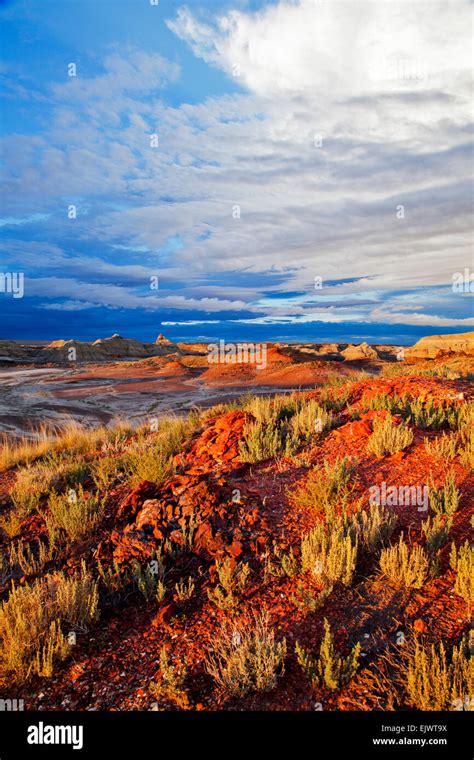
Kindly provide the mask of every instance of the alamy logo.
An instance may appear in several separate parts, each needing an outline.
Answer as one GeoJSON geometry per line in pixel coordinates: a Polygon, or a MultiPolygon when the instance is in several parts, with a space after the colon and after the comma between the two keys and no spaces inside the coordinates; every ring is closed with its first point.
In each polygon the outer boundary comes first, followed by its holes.
{"type": "Polygon", "coordinates": [[[7,711],[24,711],[24,699],[19,699],[13,698],[15,699],[0,699],[0,712],[7,711]]]}
{"type": "Polygon", "coordinates": [[[399,486],[387,485],[384,480],[380,485],[372,485],[369,489],[369,504],[380,506],[416,506],[419,512],[423,512],[428,510],[429,502],[429,491],[428,486],[413,486],[403,485],[399,486]]]}
{"type": "Polygon", "coordinates": [[[32,725],[28,727],[27,743],[33,745],[51,745],[55,744],[62,745],[71,745],[74,750],[79,750],[83,748],[83,726],[45,725],[42,721],[37,725],[32,725]]]}
{"type": "Polygon", "coordinates": [[[452,275],[452,288],[453,292],[458,293],[470,293],[474,292],[474,273],[469,268],[465,268],[463,272],[457,272],[452,275]]]}
{"type": "Polygon", "coordinates": [[[218,344],[209,344],[208,349],[208,363],[215,363],[231,364],[240,363],[254,363],[257,370],[265,369],[266,365],[267,351],[267,344],[239,343],[227,343],[221,339],[218,344]]]}
{"type": "Polygon", "coordinates": [[[12,294],[14,298],[22,298],[24,295],[24,272],[0,272],[0,292],[12,294]]]}

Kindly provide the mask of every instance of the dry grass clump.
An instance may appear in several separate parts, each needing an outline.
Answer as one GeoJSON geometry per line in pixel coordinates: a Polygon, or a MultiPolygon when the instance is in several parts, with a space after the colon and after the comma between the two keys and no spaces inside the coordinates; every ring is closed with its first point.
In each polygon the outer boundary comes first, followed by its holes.
{"type": "Polygon", "coordinates": [[[147,480],[160,485],[174,472],[173,457],[181,451],[183,446],[195,427],[195,415],[189,415],[188,419],[172,418],[163,418],[159,420],[158,429],[158,435],[153,437],[146,435],[144,431],[128,449],[123,458],[123,465],[132,484],[136,484],[143,480],[147,480]]]}
{"type": "Polygon", "coordinates": [[[389,541],[398,521],[397,515],[391,513],[382,506],[375,504],[371,504],[368,509],[356,512],[348,519],[347,526],[354,538],[357,537],[359,544],[367,549],[370,553],[374,553],[382,546],[389,541]]]}
{"type": "Polygon", "coordinates": [[[332,412],[327,410],[314,399],[303,400],[298,406],[295,412],[289,422],[289,435],[296,445],[303,442],[307,442],[317,434],[325,431],[336,425],[336,420],[332,412]]]}
{"type": "Polygon", "coordinates": [[[384,420],[375,420],[373,428],[373,432],[368,441],[367,448],[377,456],[382,457],[396,453],[405,449],[413,442],[413,432],[409,427],[404,424],[394,425],[389,418],[384,420]]]}
{"type": "Polygon", "coordinates": [[[277,641],[273,630],[270,626],[268,613],[265,611],[252,617],[247,624],[242,623],[234,628],[227,626],[222,631],[206,661],[206,669],[222,692],[229,697],[242,697],[251,692],[267,692],[275,688],[279,676],[283,674],[286,654],[286,640],[277,641]]]}
{"type": "Polygon", "coordinates": [[[353,486],[350,485],[356,468],[354,463],[346,457],[337,459],[332,463],[326,461],[322,467],[312,470],[302,485],[289,495],[293,503],[297,506],[313,510],[323,510],[329,522],[333,517],[336,507],[343,511],[353,492],[353,486]]]}
{"type": "Polygon", "coordinates": [[[70,649],[62,629],[62,624],[85,627],[98,618],[98,594],[97,585],[83,563],[80,573],[68,578],[62,573],[55,573],[25,586],[13,586],[8,597],[0,607],[0,676],[4,677],[8,676],[19,684],[36,675],[48,677],[52,674],[55,661],[65,659],[70,649]]]}
{"type": "Polygon", "coordinates": [[[404,542],[402,533],[399,540],[399,543],[395,545],[382,550],[380,558],[380,568],[382,575],[389,579],[396,586],[401,586],[407,588],[421,588],[424,584],[428,576],[429,566],[429,562],[425,553],[421,547],[415,546],[411,548],[404,542]]]}
{"type": "Polygon", "coordinates": [[[219,582],[215,588],[208,590],[208,597],[210,601],[216,604],[221,610],[231,610],[235,609],[238,603],[238,597],[243,591],[246,585],[250,573],[250,569],[248,563],[239,563],[234,565],[228,557],[225,561],[216,560],[216,566],[219,582]]]}
{"type": "Polygon", "coordinates": [[[64,531],[68,538],[72,541],[84,539],[93,534],[102,520],[105,506],[104,499],[97,494],[85,492],[82,486],[78,486],[77,489],[70,489],[66,492],[59,494],[53,491],[50,495],[48,501],[49,514],[43,514],[49,532],[50,540],[54,541],[57,530],[64,531]]]}
{"type": "Polygon", "coordinates": [[[406,671],[406,691],[409,704],[418,710],[431,711],[470,709],[474,680],[474,662],[470,656],[465,641],[458,647],[453,648],[450,662],[448,663],[444,646],[441,641],[438,647],[425,645],[416,639],[409,655],[406,671]]]}
{"type": "Polygon", "coordinates": [[[354,676],[358,666],[361,646],[358,642],[347,657],[340,657],[336,652],[328,620],[324,618],[324,627],[325,631],[317,658],[313,657],[297,642],[295,648],[299,665],[310,681],[313,688],[324,686],[331,690],[341,689],[354,676]]]}
{"type": "Polygon", "coordinates": [[[35,547],[28,543],[18,542],[11,545],[10,552],[10,564],[13,568],[18,567],[25,576],[38,575],[44,568],[46,564],[54,559],[57,553],[57,547],[54,541],[47,543],[40,540],[35,547]]]}
{"type": "Polygon", "coordinates": [[[34,440],[25,437],[16,442],[4,441],[0,451],[0,472],[20,464],[28,464],[48,455],[63,453],[69,455],[90,454],[117,437],[117,429],[123,439],[132,434],[131,428],[123,424],[113,431],[104,427],[93,429],[85,428],[75,421],[71,421],[58,432],[43,427],[36,431],[34,440]]]}
{"type": "Polygon", "coordinates": [[[157,682],[154,681],[150,683],[150,689],[154,695],[168,702],[175,704],[182,709],[188,709],[190,705],[189,699],[185,689],[185,682],[188,674],[186,661],[180,664],[181,665],[170,663],[166,649],[163,645],[160,652],[160,680],[157,682]]]}
{"type": "Polygon", "coordinates": [[[451,518],[446,516],[447,515],[436,514],[433,519],[429,516],[427,520],[422,522],[422,532],[425,534],[427,551],[431,554],[435,554],[447,541],[452,524],[451,518]]]}
{"type": "Polygon", "coordinates": [[[252,464],[274,458],[284,450],[284,440],[282,431],[279,426],[257,421],[246,424],[243,431],[244,438],[240,445],[240,456],[243,462],[253,463],[252,464]]]}
{"type": "Polygon", "coordinates": [[[455,479],[455,472],[451,471],[448,475],[444,484],[441,488],[436,488],[434,485],[433,477],[430,478],[429,491],[429,499],[430,505],[434,512],[439,515],[445,515],[452,516],[458,510],[460,499],[460,491],[457,489],[455,479]]]}
{"type": "Polygon", "coordinates": [[[6,437],[1,441],[0,452],[0,471],[6,470],[14,466],[31,462],[45,455],[51,450],[52,444],[51,436],[47,430],[43,428],[38,433],[37,439],[33,441],[26,437],[20,439],[12,442],[6,437]]]}
{"type": "Polygon", "coordinates": [[[351,531],[344,525],[342,520],[328,528],[320,523],[302,538],[301,547],[302,571],[308,571],[322,582],[324,587],[330,587],[337,582],[347,586],[351,584],[356,565],[358,544],[357,536],[351,535],[351,531]]]}
{"type": "Polygon", "coordinates": [[[10,509],[8,512],[0,517],[0,528],[10,540],[11,540],[20,534],[24,516],[22,513],[15,509],[10,509]]]}
{"type": "Polygon", "coordinates": [[[462,546],[457,550],[453,542],[451,547],[450,560],[450,566],[456,573],[456,579],[454,587],[455,593],[464,599],[468,608],[468,615],[469,617],[472,604],[474,600],[474,547],[469,545],[467,539],[462,546]]]}
{"type": "Polygon", "coordinates": [[[458,437],[456,433],[452,434],[443,433],[442,435],[432,440],[425,438],[424,444],[427,453],[434,458],[437,459],[448,462],[452,461],[456,456],[458,452],[458,437]]]}

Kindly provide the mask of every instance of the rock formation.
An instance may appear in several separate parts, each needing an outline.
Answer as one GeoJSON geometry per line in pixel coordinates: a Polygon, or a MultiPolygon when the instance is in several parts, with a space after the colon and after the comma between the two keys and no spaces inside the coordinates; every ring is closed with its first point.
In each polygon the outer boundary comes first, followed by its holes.
{"type": "Polygon", "coordinates": [[[0,341],[0,362],[41,364],[50,363],[54,364],[74,361],[96,363],[122,360],[142,359],[155,356],[164,356],[175,353],[180,354],[184,353],[177,346],[160,335],[156,343],[143,343],[133,339],[121,337],[118,333],[110,337],[89,342],[75,340],[71,339],[67,340],[61,339],[53,341],[46,346],[22,344],[14,341],[0,341]]]}
{"type": "Polygon", "coordinates": [[[378,359],[379,355],[376,349],[364,342],[357,345],[350,345],[340,353],[346,361],[352,361],[378,359]]]}
{"type": "Polygon", "coordinates": [[[466,333],[442,335],[428,336],[422,338],[411,348],[405,349],[405,358],[430,359],[434,359],[446,354],[457,353],[463,353],[469,355],[474,355],[474,332],[466,332],[466,333]]]}

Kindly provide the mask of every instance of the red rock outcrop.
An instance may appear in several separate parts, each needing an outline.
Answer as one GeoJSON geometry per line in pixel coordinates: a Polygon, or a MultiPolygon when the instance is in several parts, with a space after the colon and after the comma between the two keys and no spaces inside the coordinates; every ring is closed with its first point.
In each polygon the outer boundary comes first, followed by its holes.
{"type": "Polygon", "coordinates": [[[254,418],[248,413],[236,411],[227,413],[216,418],[209,427],[204,430],[192,444],[190,449],[187,453],[176,455],[175,464],[179,467],[195,473],[213,470],[217,467],[227,467],[240,464],[239,452],[240,442],[243,437],[244,426],[254,418]]]}

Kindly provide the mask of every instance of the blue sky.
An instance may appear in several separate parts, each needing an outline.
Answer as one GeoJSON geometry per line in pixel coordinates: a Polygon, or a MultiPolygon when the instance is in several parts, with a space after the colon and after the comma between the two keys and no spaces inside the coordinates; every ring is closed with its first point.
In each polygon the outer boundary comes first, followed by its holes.
{"type": "Polygon", "coordinates": [[[49,339],[66,338],[93,339],[115,333],[152,341],[161,330],[174,339],[361,340],[410,343],[425,334],[472,330],[474,325],[470,279],[473,269],[471,219],[472,198],[471,21],[469,0],[421,3],[318,0],[161,0],[156,7],[147,0],[4,0],[0,2],[1,54],[2,206],[0,216],[0,272],[24,274],[24,297],[0,290],[1,338],[49,339]],[[464,292],[453,291],[453,274],[467,270],[464,292]],[[72,62],[77,76],[67,75],[72,62]]]}

